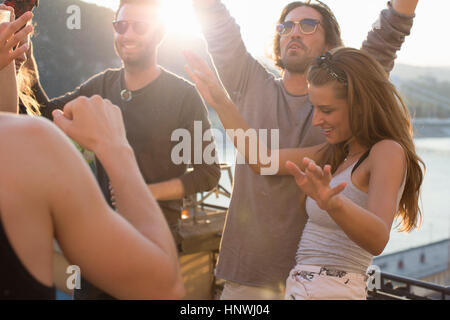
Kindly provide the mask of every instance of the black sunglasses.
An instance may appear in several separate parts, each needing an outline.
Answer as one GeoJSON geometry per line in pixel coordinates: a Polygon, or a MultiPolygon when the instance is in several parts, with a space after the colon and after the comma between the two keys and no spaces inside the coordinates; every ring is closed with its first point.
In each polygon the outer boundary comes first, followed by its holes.
{"type": "Polygon", "coordinates": [[[122,35],[126,33],[130,25],[131,25],[134,32],[138,35],[145,35],[149,30],[150,24],[146,22],[138,21],[130,21],[122,20],[120,21],[115,21],[113,22],[113,26],[116,32],[122,35]]]}
{"type": "Polygon", "coordinates": [[[285,36],[291,33],[294,29],[297,24],[299,25],[301,33],[305,34],[306,35],[312,34],[316,31],[318,26],[320,23],[320,21],[315,19],[308,19],[308,18],[297,22],[293,21],[287,21],[277,25],[277,31],[279,35],[284,36],[285,36]]]}

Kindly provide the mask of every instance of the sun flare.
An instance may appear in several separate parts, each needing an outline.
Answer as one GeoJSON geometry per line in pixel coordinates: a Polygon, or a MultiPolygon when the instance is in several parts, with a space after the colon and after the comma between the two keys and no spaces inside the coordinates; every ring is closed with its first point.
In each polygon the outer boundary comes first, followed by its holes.
{"type": "Polygon", "coordinates": [[[161,11],[162,18],[166,26],[166,30],[170,33],[181,34],[193,35],[197,35],[201,34],[201,29],[193,9],[191,1],[181,0],[165,0],[163,3],[162,13],[161,11]]]}

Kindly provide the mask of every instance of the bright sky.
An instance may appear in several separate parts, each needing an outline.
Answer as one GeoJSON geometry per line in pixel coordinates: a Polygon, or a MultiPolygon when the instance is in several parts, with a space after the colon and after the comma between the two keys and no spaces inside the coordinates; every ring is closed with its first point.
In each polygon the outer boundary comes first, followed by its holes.
{"type": "MultiPolygon", "coordinates": [[[[416,11],[416,17],[411,35],[407,39],[399,55],[397,62],[421,66],[450,66],[450,31],[448,14],[450,10],[450,0],[421,0],[416,11]]],[[[233,16],[241,27],[241,31],[248,49],[254,56],[263,56],[266,48],[270,44],[276,22],[283,7],[291,1],[281,0],[223,0],[233,16]]],[[[335,14],[341,26],[343,38],[346,45],[359,48],[371,26],[377,19],[380,11],[386,6],[387,0],[325,0],[335,14]]],[[[200,29],[193,13],[190,0],[164,0],[165,8],[165,18],[168,28],[172,32],[196,34],[200,34],[200,29]]],[[[82,0],[88,2],[95,3],[116,9],[120,0],[82,0]]]]}

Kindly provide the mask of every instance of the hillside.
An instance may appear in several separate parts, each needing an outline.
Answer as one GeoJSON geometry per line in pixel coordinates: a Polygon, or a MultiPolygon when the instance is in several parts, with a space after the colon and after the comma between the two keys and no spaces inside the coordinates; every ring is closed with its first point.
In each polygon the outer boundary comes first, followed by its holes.
{"type": "MultiPolygon", "coordinates": [[[[50,97],[54,97],[71,90],[95,74],[107,68],[120,66],[120,61],[114,52],[112,22],[114,14],[112,10],[77,0],[60,0],[56,1],[42,0],[40,7],[35,11],[36,34],[34,40],[35,53],[40,70],[43,85],[50,97]],[[65,24],[70,15],[65,12],[70,5],[78,5],[81,9],[81,30],[69,30],[65,24]]],[[[392,73],[392,79],[402,94],[411,112],[418,117],[428,117],[446,118],[450,117],[450,67],[438,68],[417,67],[397,64],[392,73]]],[[[167,69],[187,78],[184,69],[185,62],[181,53],[182,49],[190,49],[208,59],[204,40],[200,38],[179,37],[173,34],[168,34],[159,51],[159,63],[167,69]]],[[[261,62],[274,72],[276,72],[266,58],[260,58],[261,62]]],[[[218,126],[217,118],[213,117],[213,122],[218,126]]]]}
{"type": "Polygon", "coordinates": [[[423,67],[407,65],[399,63],[401,64],[396,64],[392,73],[393,75],[406,80],[413,80],[419,78],[433,78],[440,82],[450,82],[450,67],[423,67]]]}
{"type": "MultiPolygon", "coordinates": [[[[56,96],[71,90],[95,74],[111,67],[120,67],[121,63],[114,51],[112,22],[114,17],[113,11],[109,9],[77,0],[63,0],[53,1],[43,0],[35,13],[36,34],[33,40],[36,57],[40,71],[43,85],[50,97],[56,96]],[[81,9],[81,30],[69,30],[65,24],[70,15],[65,12],[70,5],[78,5],[81,9]]],[[[188,48],[200,54],[206,58],[206,51],[204,42],[201,38],[180,39],[169,33],[160,49],[159,62],[163,67],[178,74],[185,75],[184,68],[185,62],[180,50],[188,48]]]]}

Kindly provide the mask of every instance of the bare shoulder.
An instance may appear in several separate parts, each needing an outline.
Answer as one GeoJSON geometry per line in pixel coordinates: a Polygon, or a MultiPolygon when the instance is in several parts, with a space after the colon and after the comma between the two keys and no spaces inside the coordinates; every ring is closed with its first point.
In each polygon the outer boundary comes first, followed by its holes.
{"type": "Polygon", "coordinates": [[[56,126],[46,119],[39,117],[12,115],[0,113],[0,160],[1,164],[0,169],[2,176],[8,176],[12,174],[22,175],[29,174],[36,177],[48,171],[55,170],[63,157],[69,158],[69,155],[76,154],[76,149],[71,144],[69,140],[56,126]]]}
{"type": "Polygon", "coordinates": [[[405,152],[403,147],[397,142],[393,140],[389,139],[385,139],[378,142],[374,145],[373,146],[371,150],[371,155],[378,156],[382,155],[387,156],[405,156],[405,152]]]}
{"type": "Polygon", "coordinates": [[[38,138],[44,135],[50,134],[58,130],[49,120],[41,117],[34,117],[22,115],[9,114],[5,113],[0,113],[0,141],[10,141],[16,138],[38,138]]]}
{"type": "Polygon", "coordinates": [[[376,143],[372,148],[370,152],[370,158],[372,165],[372,167],[377,166],[382,163],[392,167],[394,166],[399,167],[406,165],[406,156],[404,148],[397,142],[393,140],[389,139],[385,139],[376,143]]]}
{"type": "Polygon", "coordinates": [[[46,145],[50,146],[63,143],[67,139],[60,129],[47,119],[42,117],[33,117],[29,116],[0,113],[0,148],[8,148],[9,152],[18,149],[24,152],[31,151],[33,145],[45,146],[46,145]],[[28,142],[24,146],[23,142],[28,142]]]}

